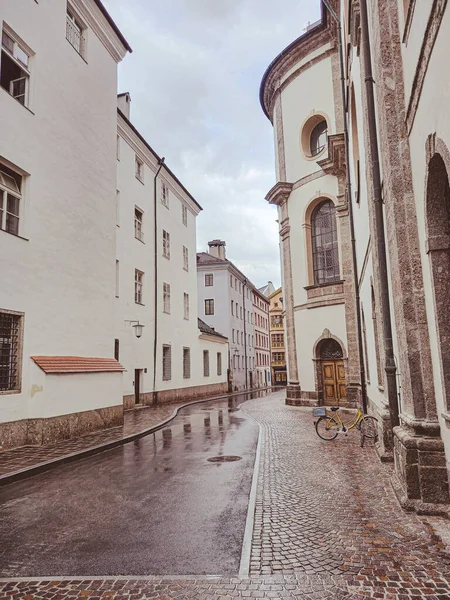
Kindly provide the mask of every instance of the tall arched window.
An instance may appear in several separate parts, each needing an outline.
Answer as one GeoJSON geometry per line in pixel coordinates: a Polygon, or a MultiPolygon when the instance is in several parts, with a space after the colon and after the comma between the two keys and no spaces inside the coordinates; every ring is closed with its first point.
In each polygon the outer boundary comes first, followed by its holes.
{"type": "Polygon", "coordinates": [[[335,209],[334,204],[329,200],[325,200],[318,205],[314,210],[311,219],[311,231],[313,262],[314,284],[317,285],[334,282],[340,280],[340,276],[337,233],[335,209]]]}

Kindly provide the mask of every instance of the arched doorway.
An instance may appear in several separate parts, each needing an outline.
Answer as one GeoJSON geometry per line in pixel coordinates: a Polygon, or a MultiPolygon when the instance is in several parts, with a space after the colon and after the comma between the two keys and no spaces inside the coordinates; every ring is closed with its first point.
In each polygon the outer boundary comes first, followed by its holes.
{"type": "Polygon", "coordinates": [[[318,362],[319,387],[321,387],[323,404],[328,406],[338,405],[347,406],[347,390],[343,352],[342,348],[338,341],[333,338],[328,338],[320,341],[316,349],[318,362]]]}
{"type": "Polygon", "coordinates": [[[443,389],[447,410],[450,409],[450,321],[449,316],[450,292],[450,188],[447,170],[441,154],[436,154],[430,159],[428,172],[426,206],[427,242],[427,252],[429,257],[434,301],[434,305],[443,389]]]}

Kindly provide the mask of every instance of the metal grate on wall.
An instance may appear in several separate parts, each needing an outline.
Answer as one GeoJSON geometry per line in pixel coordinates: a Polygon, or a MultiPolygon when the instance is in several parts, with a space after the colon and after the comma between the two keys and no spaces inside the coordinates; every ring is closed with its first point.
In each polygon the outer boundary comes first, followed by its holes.
{"type": "Polygon", "coordinates": [[[0,391],[15,390],[19,388],[19,350],[20,328],[21,316],[0,312],[0,391]]]}

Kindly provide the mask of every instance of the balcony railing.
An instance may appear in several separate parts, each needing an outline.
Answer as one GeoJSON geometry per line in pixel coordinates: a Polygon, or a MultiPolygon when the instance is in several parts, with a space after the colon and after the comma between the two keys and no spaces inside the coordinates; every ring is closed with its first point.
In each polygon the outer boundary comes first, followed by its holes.
{"type": "Polygon", "coordinates": [[[75,50],[82,56],[84,56],[85,48],[85,39],[80,29],[74,22],[68,14],[66,17],[66,38],[75,50]]]}
{"type": "Polygon", "coordinates": [[[284,348],[284,342],[272,342],[272,347],[275,348],[284,348]]]}

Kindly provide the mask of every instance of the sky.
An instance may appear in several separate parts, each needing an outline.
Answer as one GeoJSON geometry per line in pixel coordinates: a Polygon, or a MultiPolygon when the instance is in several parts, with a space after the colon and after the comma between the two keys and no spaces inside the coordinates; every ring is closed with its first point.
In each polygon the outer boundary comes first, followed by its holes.
{"type": "Polygon", "coordinates": [[[131,92],[131,121],[157,153],[165,158],[168,165],[203,208],[197,220],[197,251],[207,251],[207,241],[218,238],[225,240],[227,256],[259,288],[271,280],[277,288],[280,284],[280,267],[277,210],[265,200],[266,194],[276,182],[275,173],[273,127],[260,108],[259,88],[262,77],[270,62],[292,41],[303,34],[306,26],[320,17],[320,0],[107,0],[102,1],[134,51],[119,66],[119,92],[131,92]]]}

